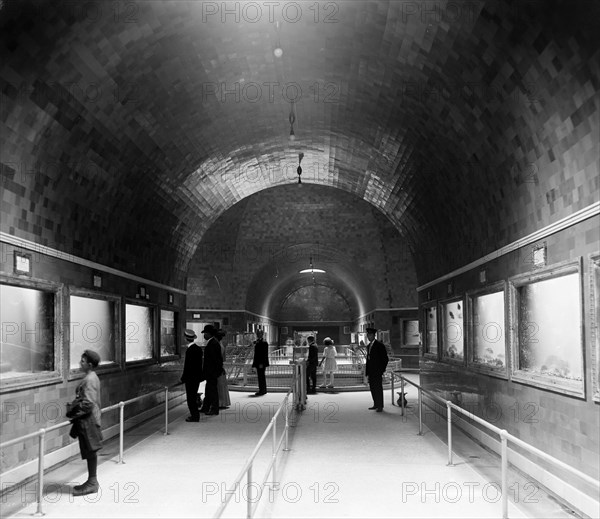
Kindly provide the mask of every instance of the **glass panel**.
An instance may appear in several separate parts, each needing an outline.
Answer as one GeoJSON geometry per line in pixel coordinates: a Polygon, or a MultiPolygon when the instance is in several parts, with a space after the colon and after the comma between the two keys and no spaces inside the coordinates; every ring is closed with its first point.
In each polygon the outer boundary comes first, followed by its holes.
{"type": "Polygon", "coordinates": [[[520,332],[519,343],[518,369],[534,374],[549,376],[557,378],[582,381],[581,312],[579,273],[575,273],[559,277],[545,280],[519,287],[519,328],[520,332]]]}
{"type": "Polygon", "coordinates": [[[1,329],[0,352],[0,372],[3,379],[17,377],[29,374],[54,371],[55,367],[54,344],[54,293],[33,289],[4,285],[0,285],[0,315],[1,329]]]}
{"type": "Polygon", "coordinates": [[[592,369],[594,394],[594,398],[599,401],[600,397],[600,313],[600,260],[595,260],[592,267],[593,279],[593,301],[592,308],[593,312],[592,321],[592,336],[594,336],[592,362],[593,362],[592,369]]]}
{"type": "Polygon", "coordinates": [[[128,304],[126,306],[126,322],[125,331],[126,353],[126,361],[132,361],[152,358],[154,349],[153,336],[154,338],[153,329],[152,308],[148,307],[128,304]]]}
{"type": "Polygon", "coordinates": [[[464,339],[463,316],[463,304],[461,300],[454,302],[443,304],[443,329],[442,354],[444,358],[447,358],[460,360],[464,358],[464,339]]]}
{"type": "Polygon", "coordinates": [[[162,356],[176,355],[176,347],[177,343],[176,338],[176,316],[175,312],[166,310],[161,310],[161,332],[160,341],[161,349],[160,353],[162,356]]]}
{"type": "Polygon", "coordinates": [[[403,345],[409,347],[414,347],[419,345],[419,325],[418,320],[404,320],[403,323],[403,345]]]}
{"type": "Polygon", "coordinates": [[[504,315],[505,306],[504,291],[495,293],[478,296],[473,298],[473,361],[490,367],[498,368],[502,368],[506,367],[505,348],[505,340],[504,315]]]}
{"type": "Polygon", "coordinates": [[[437,307],[432,307],[427,309],[426,310],[426,352],[433,354],[437,354],[438,350],[437,339],[437,307]]]}
{"type": "Polygon", "coordinates": [[[115,362],[115,341],[114,302],[103,300],[77,296],[70,296],[70,313],[71,317],[70,328],[70,369],[79,369],[79,362],[84,349],[90,349],[96,351],[100,356],[101,364],[115,362]]]}

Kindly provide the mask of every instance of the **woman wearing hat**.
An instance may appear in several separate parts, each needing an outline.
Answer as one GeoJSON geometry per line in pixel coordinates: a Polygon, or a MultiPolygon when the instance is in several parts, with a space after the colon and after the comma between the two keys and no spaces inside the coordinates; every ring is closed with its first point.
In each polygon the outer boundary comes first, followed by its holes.
{"type": "Polygon", "coordinates": [[[333,340],[328,337],[324,339],[323,343],[325,347],[323,353],[323,357],[319,365],[323,365],[323,383],[319,388],[324,388],[326,387],[332,389],[334,386],[334,373],[337,369],[337,363],[336,358],[337,352],[333,344],[333,340]],[[328,372],[330,375],[330,383],[327,385],[327,378],[328,372]]]}
{"type": "Polygon", "coordinates": [[[203,375],[206,381],[205,392],[205,396],[202,407],[199,411],[207,415],[219,415],[219,409],[218,378],[223,372],[223,360],[221,350],[221,346],[217,338],[218,330],[211,325],[206,325],[202,331],[204,338],[207,342],[204,351],[203,375]]]}
{"type": "Polygon", "coordinates": [[[97,451],[102,448],[100,388],[100,381],[94,370],[100,362],[100,357],[97,352],[90,350],[84,350],[80,360],[80,367],[85,372],[85,376],[76,388],[76,399],[71,403],[67,405],[67,415],[73,425],[70,432],[70,437],[78,438],[82,460],[87,459],[88,478],[85,483],[73,487],[73,496],[81,496],[98,492],[99,486],[97,478],[97,451]]]}
{"type": "MultiPolygon", "coordinates": [[[[222,374],[217,378],[219,401],[219,409],[227,409],[231,404],[227,380],[227,375],[224,368],[222,374]]],[[[226,356],[226,348],[225,339],[227,334],[225,330],[219,329],[217,332],[217,338],[220,344],[222,357],[224,363],[226,356]]]]}
{"type": "Polygon", "coordinates": [[[183,333],[188,345],[185,355],[183,372],[180,381],[185,384],[186,394],[186,399],[190,415],[186,419],[187,422],[199,422],[198,397],[198,389],[202,380],[204,380],[203,373],[203,354],[202,349],[195,341],[197,336],[193,329],[186,329],[183,333]]]}

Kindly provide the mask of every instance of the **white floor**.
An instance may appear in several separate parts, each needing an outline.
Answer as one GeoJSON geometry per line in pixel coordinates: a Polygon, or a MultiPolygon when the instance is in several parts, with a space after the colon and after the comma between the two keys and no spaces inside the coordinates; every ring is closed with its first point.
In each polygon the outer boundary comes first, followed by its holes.
{"type": "MultiPolygon", "coordinates": [[[[502,517],[499,459],[456,432],[454,466],[447,466],[447,446],[445,442],[445,423],[433,420],[418,436],[418,420],[410,410],[404,418],[399,408],[390,404],[391,394],[386,391],[386,406],[382,414],[367,410],[372,403],[369,391],[341,393],[324,393],[309,396],[307,408],[295,419],[291,420],[288,438],[289,450],[280,453],[276,471],[279,487],[267,482],[254,513],[255,517],[274,518],[337,517],[360,518],[385,518],[390,517],[431,518],[435,517],[488,518],[502,517]]],[[[44,487],[43,513],[49,518],[162,517],[166,518],[213,517],[285,395],[273,392],[255,399],[247,393],[231,392],[232,406],[217,416],[203,417],[199,423],[187,423],[185,404],[174,411],[168,435],[164,435],[162,419],[158,418],[129,433],[124,465],[118,463],[118,445],[113,441],[103,449],[98,472],[101,490],[97,495],[74,498],[69,487],[86,479],[86,462],[77,460],[47,474],[44,487]]],[[[541,489],[531,494],[532,482],[512,471],[509,480],[509,517],[574,517],[541,489]],[[529,503],[522,502],[526,488],[529,503]]],[[[249,489],[253,503],[272,455],[273,437],[270,433],[253,466],[251,484],[244,478],[222,517],[246,517],[249,489]]],[[[14,513],[12,517],[31,517],[37,508],[34,503],[14,513]]],[[[281,437],[284,421],[278,419],[276,442],[281,437]]],[[[414,403],[414,396],[408,391],[409,402],[414,403]]]]}

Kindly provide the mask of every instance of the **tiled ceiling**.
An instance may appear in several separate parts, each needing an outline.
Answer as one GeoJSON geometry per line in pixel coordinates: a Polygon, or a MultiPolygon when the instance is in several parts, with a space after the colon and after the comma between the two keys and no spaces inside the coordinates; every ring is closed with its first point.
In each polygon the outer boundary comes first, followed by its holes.
{"type": "Polygon", "coordinates": [[[490,251],[589,204],[597,198],[598,182],[599,1],[536,1],[406,2],[402,1],[220,2],[163,1],[77,2],[3,0],[0,8],[1,54],[3,198],[2,231],[53,246],[121,268],[184,286],[188,264],[207,229],[222,213],[242,199],[266,188],[294,182],[301,153],[302,181],[342,189],[376,206],[393,224],[413,251],[420,281],[490,251]],[[441,251],[451,251],[443,266],[435,262],[441,251]],[[277,58],[272,50],[280,44],[284,54],[277,58]],[[289,140],[291,119],[296,140],[289,140]]]}

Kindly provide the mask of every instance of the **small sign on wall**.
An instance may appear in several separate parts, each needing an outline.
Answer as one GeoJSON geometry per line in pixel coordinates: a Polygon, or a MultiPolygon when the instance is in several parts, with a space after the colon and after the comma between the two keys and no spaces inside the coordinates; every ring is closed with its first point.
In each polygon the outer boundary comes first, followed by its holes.
{"type": "Polygon", "coordinates": [[[14,273],[24,275],[31,275],[31,254],[26,254],[15,252],[14,255],[14,273]]]}

